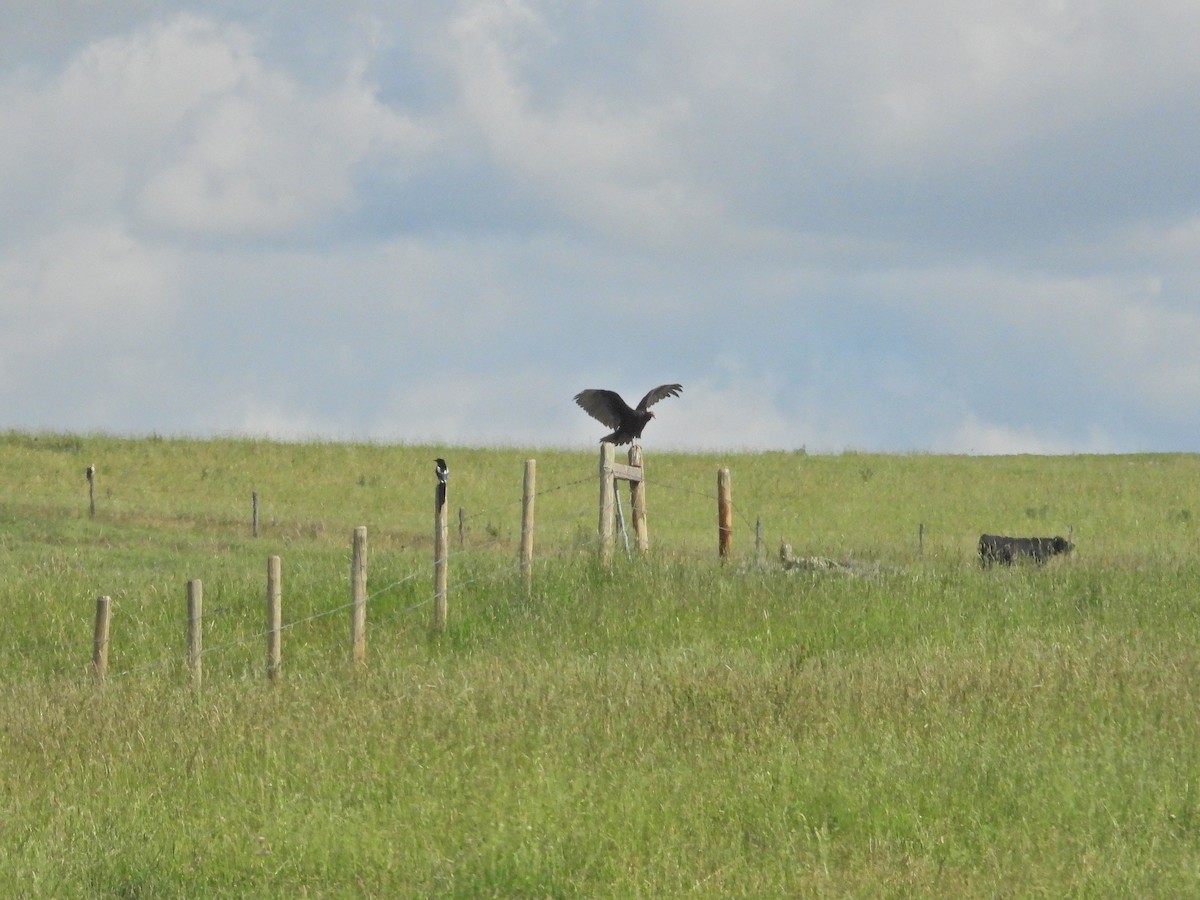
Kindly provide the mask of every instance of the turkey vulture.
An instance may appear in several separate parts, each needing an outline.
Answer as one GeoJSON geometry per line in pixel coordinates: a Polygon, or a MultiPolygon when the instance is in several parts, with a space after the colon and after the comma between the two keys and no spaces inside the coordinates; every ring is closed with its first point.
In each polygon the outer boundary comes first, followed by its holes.
{"type": "Polygon", "coordinates": [[[587,389],[577,394],[573,399],[583,410],[606,426],[615,429],[611,434],[601,438],[601,442],[608,442],[619,445],[639,439],[645,426],[655,416],[648,408],[666,397],[679,396],[683,386],[679,384],[665,384],[650,390],[641,400],[636,408],[631,408],[615,391],[600,389],[587,389]]]}

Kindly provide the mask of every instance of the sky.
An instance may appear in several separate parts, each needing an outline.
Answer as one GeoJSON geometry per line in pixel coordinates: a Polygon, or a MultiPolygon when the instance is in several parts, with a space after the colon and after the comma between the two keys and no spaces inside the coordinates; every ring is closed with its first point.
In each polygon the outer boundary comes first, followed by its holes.
{"type": "Polygon", "coordinates": [[[606,430],[571,403],[582,388],[614,388],[632,403],[657,383],[682,382],[683,396],[662,401],[643,439],[647,450],[774,450],[970,453],[1200,452],[1200,7],[1190,0],[475,0],[297,0],[251,3],[152,0],[9,0],[0,44],[0,430],[317,439],[484,446],[591,447],[606,430]]]}

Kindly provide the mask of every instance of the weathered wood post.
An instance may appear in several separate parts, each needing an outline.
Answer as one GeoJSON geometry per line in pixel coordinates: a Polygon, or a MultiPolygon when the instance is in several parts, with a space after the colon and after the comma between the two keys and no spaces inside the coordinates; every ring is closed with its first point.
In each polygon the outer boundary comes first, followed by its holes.
{"type": "Polygon", "coordinates": [[[608,567],[612,562],[615,526],[616,505],[615,500],[615,481],[613,473],[614,446],[607,442],[601,442],[599,471],[600,481],[599,520],[598,528],[599,554],[602,565],[608,567]]]}
{"type": "Polygon", "coordinates": [[[432,627],[435,632],[443,631],[446,626],[448,614],[448,529],[446,511],[448,480],[448,468],[444,460],[439,458],[435,471],[438,479],[435,494],[434,550],[435,588],[432,627]]]}
{"type": "Polygon", "coordinates": [[[354,663],[360,665],[365,663],[366,657],[365,631],[366,625],[367,581],[367,530],[365,526],[358,526],[353,530],[352,547],[351,580],[351,639],[352,659],[354,663]]]}
{"type": "Polygon", "coordinates": [[[88,465],[85,471],[89,492],[89,513],[90,517],[94,518],[96,513],[95,492],[95,481],[96,469],[94,465],[88,465]]]}
{"type": "Polygon", "coordinates": [[[628,462],[630,467],[638,470],[639,478],[630,479],[631,514],[633,527],[639,552],[644,554],[648,551],[649,543],[646,519],[646,501],[643,454],[640,445],[633,444],[628,451],[628,462]]]}
{"type": "Polygon", "coordinates": [[[281,601],[281,558],[276,555],[268,557],[267,566],[266,610],[266,628],[267,648],[266,673],[269,680],[273,681],[277,679],[281,668],[281,642],[282,624],[281,601]]]}
{"type": "Polygon", "coordinates": [[[520,550],[520,570],[527,589],[532,587],[532,562],[534,546],[535,505],[536,491],[536,460],[528,458],[525,462],[523,486],[521,539],[520,550]]]}
{"type": "Polygon", "coordinates": [[[719,555],[722,561],[727,560],[730,554],[732,541],[733,517],[730,470],[726,468],[721,468],[718,474],[718,521],[719,555]]]}
{"type": "Polygon", "coordinates": [[[187,666],[191,674],[193,685],[198,689],[202,683],[202,627],[203,597],[202,582],[198,579],[193,579],[187,582],[187,666]]]}
{"type": "Polygon", "coordinates": [[[109,596],[103,595],[97,597],[93,642],[93,654],[92,661],[94,678],[99,682],[104,682],[107,673],[110,626],[111,601],[109,596]]]}
{"type": "Polygon", "coordinates": [[[252,491],[252,537],[259,537],[259,495],[257,491],[252,491]]]}

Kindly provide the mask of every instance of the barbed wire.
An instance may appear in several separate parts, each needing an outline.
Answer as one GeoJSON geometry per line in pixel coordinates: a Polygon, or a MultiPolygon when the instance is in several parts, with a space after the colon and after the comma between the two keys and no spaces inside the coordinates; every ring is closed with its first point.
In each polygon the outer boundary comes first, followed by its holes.
{"type": "MultiPolygon", "coordinates": [[[[447,562],[461,562],[474,558],[480,559],[521,537],[521,526],[515,525],[501,530],[489,524],[490,539],[447,550],[447,562]]],[[[289,593],[298,579],[302,585],[319,584],[325,573],[320,570],[328,564],[312,557],[300,556],[296,563],[289,564],[289,593]]],[[[450,592],[456,593],[477,584],[504,579],[523,568],[524,562],[518,561],[455,581],[448,587],[450,592]]],[[[371,591],[362,602],[370,606],[399,588],[429,574],[428,565],[422,565],[371,591]]],[[[188,663],[187,653],[172,652],[162,658],[132,665],[108,676],[116,678],[188,663]]],[[[280,626],[279,631],[291,631],[320,620],[347,612],[355,606],[355,599],[307,614],[280,626]]],[[[217,656],[235,648],[266,639],[272,631],[260,628],[250,633],[200,650],[202,657],[217,656]]],[[[567,522],[577,522],[595,512],[594,505],[590,504],[575,511],[536,519],[536,533],[557,529],[567,522]]],[[[647,482],[656,489],[702,498],[715,503],[719,500],[716,493],[676,482],[655,479],[647,482]]],[[[460,519],[464,523],[489,519],[520,506],[526,501],[523,497],[472,513],[463,512],[460,519]]],[[[248,598],[239,603],[231,598],[204,615],[206,619],[235,614],[245,614],[258,607],[248,598]]],[[[533,495],[535,499],[561,493],[581,485],[595,483],[595,475],[590,475],[537,490],[533,495]]],[[[435,593],[399,609],[402,614],[430,605],[437,598],[435,593]]],[[[576,549],[600,546],[601,537],[595,536],[581,543],[573,542],[576,549]]],[[[752,528],[754,524],[735,503],[732,510],[739,520],[752,528]]],[[[545,561],[543,556],[527,562],[541,566],[545,561]]],[[[119,609],[121,603],[113,597],[114,609],[119,609]]],[[[186,624],[186,618],[181,617],[176,623],[186,624]]]]}

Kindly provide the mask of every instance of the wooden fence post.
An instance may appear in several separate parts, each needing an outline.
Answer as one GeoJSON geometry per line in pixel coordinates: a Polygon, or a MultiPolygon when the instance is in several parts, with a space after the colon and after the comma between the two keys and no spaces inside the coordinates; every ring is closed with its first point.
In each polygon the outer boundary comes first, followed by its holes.
{"type": "Polygon", "coordinates": [[[259,537],[259,495],[257,491],[252,491],[252,537],[259,537]]]}
{"type": "Polygon", "coordinates": [[[615,481],[613,473],[614,446],[607,442],[601,442],[599,471],[600,481],[599,517],[598,532],[600,561],[606,567],[612,564],[616,509],[615,498],[615,481]]]}
{"type": "Polygon", "coordinates": [[[535,507],[536,489],[536,459],[525,460],[523,487],[521,540],[520,549],[520,570],[527,589],[532,587],[532,563],[534,544],[535,507]]]}
{"type": "Polygon", "coordinates": [[[633,444],[628,451],[628,460],[629,466],[638,469],[641,477],[630,481],[631,513],[633,527],[639,552],[644,554],[648,551],[649,543],[646,519],[646,501],[643,454],[640,445],[633,444]]]}
{"type": "Polygon", "coordinates": [[[111,601],[109,596],[97,596],[94,628],[93,649],[93,674],[95,679],[101,683],[105,680],[107,671],[110,628],[111,601]]]}
{"type": "Polygon", "coordinates": [[[719,556],[723,562],[729,557],[732,543],[733,513],[731,494],[731,487],[730,470],[726,468],[721,468],[718,474],[718,520],[719,556]]]}
{"type": "Polygon", "coordinates": [[[354,663],[360,665],[365,663],[366,646],[365,641],[367,590],[367,527],[359,526],[353,530],[351,574],[351,639],[352,659],[354,663]]]}
{"type": "Polygon", "coordinates": [[[267,655],[266,670],[267,678],[272,681],[277,680],[281,667],[281,636],[282,624],[281,601],[281,557],[274,555],[267,559],[266,617],[267,655]]]}
{"type": "Polygon", "coordinates": [[[89,517],[94,518],[96,513],[95,492],[95,481],[96,469],[94,465],[88,465],[85,471],[89,492],[89,517]]]}
{"type": "Polygon", "coordinates": [[[202,629],[203,597],[202,582],[198,579],[193,579],[187,582],[187,664],[195,687],[199,688],[202,683],[202,629]]]}
{"type": "Polygon", "coordinates": [[[446,627],[448,615],[448,530],[446,510],[447,490],[447,481],[439,479],[435,494],[434,543],[435,588],[432,627],[435,632],[443,631],[446,627]]]}
{"type": "Polygon", "coordinates": [[[458,539],[460,551],[465,547],[466,525],[466,515],[465,508],[461,506],[458,509],[458,539]]]}

